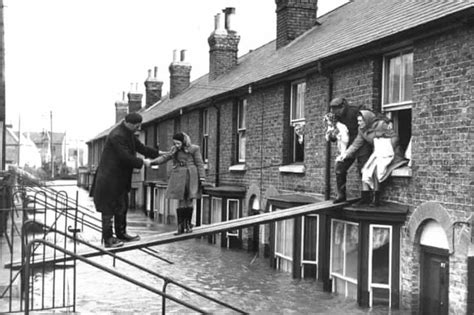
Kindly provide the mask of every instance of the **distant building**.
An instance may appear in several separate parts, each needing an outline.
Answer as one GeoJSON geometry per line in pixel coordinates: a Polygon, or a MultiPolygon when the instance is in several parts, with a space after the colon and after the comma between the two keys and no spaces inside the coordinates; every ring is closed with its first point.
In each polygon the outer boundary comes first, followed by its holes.
{"type": "Polygon", "coordinates": [[[6,166],[11,165],[15,165],[23,168],[25,166],[33,168],[40,168],[42,165],[41,156],[39,151],[35,144],[29,137],[29,133],[18,134],[18,132],[14,132],[11,128],[6,128],[6,162],[5,160],[6,166]]]}

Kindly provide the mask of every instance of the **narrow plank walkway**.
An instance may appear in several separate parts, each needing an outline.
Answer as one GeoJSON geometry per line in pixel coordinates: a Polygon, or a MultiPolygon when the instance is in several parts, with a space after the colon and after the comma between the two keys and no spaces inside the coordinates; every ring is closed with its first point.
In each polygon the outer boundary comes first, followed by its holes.
{"type": "MultiPolygon", "coordinates": [[[[275,211],[253,216],[243,217],[238,219],[206,225],[194,228],[192,233],[187,233],[176,235],[172,232],[143,236],[140,241],[135,242],[125,243],[122,247],[106,249],[107,252],[115,253],[133,250],[185,240],[232,230],[244,228],[256,225],[279,221],[313,213],[317,213],[323,211],[334,210],[349,205],[357,199],[347,201],[335,204],[331,200],[275,211]]],[[[34,265],[63,262],[63,261],[73,259],[70,257],[50,257],[43,260],[34,262],[34,265]]],[[[78,251],[79,255],[88,258],[103,255],[103,252],[95,249],[90,249],[85,251],[78,251]]],[[[16,269],[21,267],[21,262],[16,261],[12,265],[8,264],[4,267],[16,269]]]]}

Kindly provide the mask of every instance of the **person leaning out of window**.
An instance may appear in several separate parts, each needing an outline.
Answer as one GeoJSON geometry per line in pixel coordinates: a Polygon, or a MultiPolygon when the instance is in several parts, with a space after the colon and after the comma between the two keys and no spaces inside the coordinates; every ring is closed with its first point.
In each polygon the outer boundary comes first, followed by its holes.
{"type": "Polygon", "coordinates": [[[404,158],[399,149],[399,140],[398,136],[391,126],[391,121],[384,115],[367,110],[360,110],[357,119],[359,127],[357,136],[353,142],[345,152],[338,157],[341,161],[351,158],[356,153],[361,146],[367,143],[373,146],[373,151],[369,158],[362,168],[362,184],[361,199],[358,204],[360,205],[369,204],[372,206],[380,206],[380,183],[384,181],[390,174],[392,170],[405,164],[409,161],[404,158]]]}

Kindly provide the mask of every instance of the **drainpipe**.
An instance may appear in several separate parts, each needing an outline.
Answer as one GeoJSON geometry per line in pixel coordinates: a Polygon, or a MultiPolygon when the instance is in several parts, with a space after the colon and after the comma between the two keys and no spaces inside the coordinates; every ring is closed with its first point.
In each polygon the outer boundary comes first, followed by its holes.
{"type": "MultiPolygon", "coordinates": [[[[331,196],[331,180],[330,182],[331,176],[331,142],[327,141],[326,144],[325,168],[325,200],[329,200],[331,196]]],[[[328,81],[328,93],[329,99],[327,107],[327,112],[331,111],[330,110],[330,103],[333,97],[333,81],[332,74],[322,74],[327,77],[328,81]]]]}
{"type": "Polygon", "coordinates": [[[215,173],[215,186],[218,187],[219,185],[219,178],[220,166],[219,168],[220,162],[220,148],[219,150],[220,144],[220,115],[221,117],[220,107],[216,105],[212,100],[211,103],[216,110],[216,152],[215,173]]]}

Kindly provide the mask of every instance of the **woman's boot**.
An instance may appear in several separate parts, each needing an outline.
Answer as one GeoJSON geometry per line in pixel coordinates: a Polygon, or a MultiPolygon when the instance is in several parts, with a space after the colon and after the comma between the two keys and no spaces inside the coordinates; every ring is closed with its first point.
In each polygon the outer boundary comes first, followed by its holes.
{"type": "Polygon", "coordinates": [[[185,208],[179,207],[176,209],[177,219],[177,232],[174,234],[177,235],[184,233],[185,229],[185,213],[184,215],[185,208]]]}
{"type": "Polygon", "coordinates": [[[373,200],[370,205],[372,207],[376,207],[380,206],[380,192],[378,191],[374,191],[373,194],[373,200]]]}
{"type": "Polygon", "coordinates": [[[361,199],[355,204],[358,205],[368,205],[370,204],[372,199],[371,196],[371,191],[361,191],[361,199]]]}
{"type": "Polygon", "coordinates": [[[191,233],[192,231],[193,226],[191,222],[192,221],[193,207],[187,207],[186,209],[185,232],[186,233],[191,233]]]}

